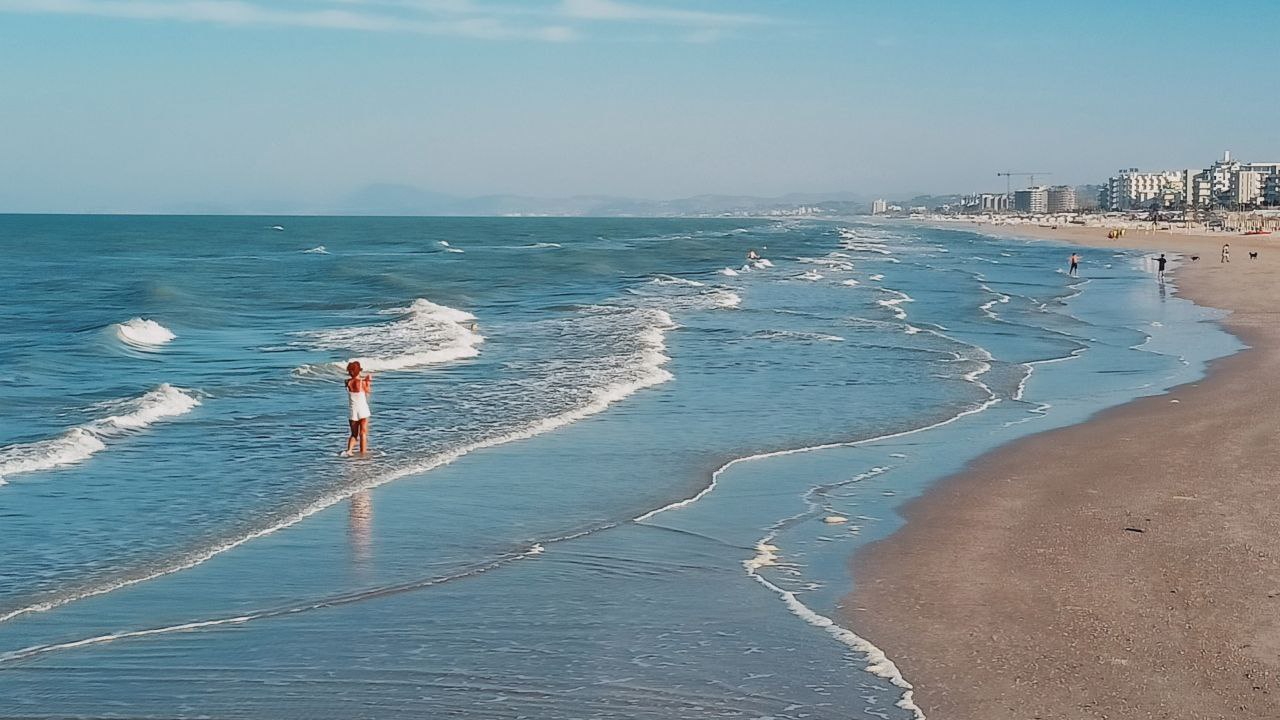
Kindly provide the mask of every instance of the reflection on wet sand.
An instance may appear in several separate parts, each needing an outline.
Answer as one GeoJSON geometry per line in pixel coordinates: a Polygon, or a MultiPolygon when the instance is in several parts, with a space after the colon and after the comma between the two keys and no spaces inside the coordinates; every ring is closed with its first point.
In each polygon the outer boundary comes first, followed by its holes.
{"type": "Polygon", "coordinates": [[[363,563],[369,561],[372,556],[372,502],[370,492],[362,491],[350,497],[349,506],[349,522],[348,533],[352,549],[353,560],[357,563],[363,563]]]}

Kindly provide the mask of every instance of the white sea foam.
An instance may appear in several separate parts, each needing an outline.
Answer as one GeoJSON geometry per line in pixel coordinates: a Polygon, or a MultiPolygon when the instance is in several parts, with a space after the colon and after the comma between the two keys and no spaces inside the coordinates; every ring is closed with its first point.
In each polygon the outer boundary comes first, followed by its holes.
{"type": "MultiPolygon", "coordinates": [[[[585,402],[558,414],[534,420],[514,429],[453,448],[419,462],[405,465],[387,473],[321,497],[301,508],[276,519],[268,525],[196,551],[174,560],[171,564],[19,608],[0,615],[0,622],[31,613],[46,611],[75,601],[108,593],[197,566],[210,559],[253,540],[291,526],[356,494],[407,476],[418,475],[451,463],[472,452],[544,434],[603,411],[613,404],[643,389],[666,382],[674,376],[663,367],[670,359],[665,353],[665,333],[678,326],[667,312],[658,309],[597,306],[585,310],[598,316],[618,315],[629,321],[629,326],[635,328],[634,348],[618,359],[616,366],[597,373],[598,385],[591,388],[585,402]]],[[[460,311],[444,308],[458,314],[455,319],[467,314],[460,311]]]]}
{"type": "Polygon", "coordinates": [[[847,250],[853,252],[864,252],[876,254],[884,256],[892,256],[893,252],[885,244],[876,242],[846,240],[839,245],[843,250],[847,250]]]}
{"type": "MultiPolygon", "coordinates": [[[[310,601],[302,604],[205,620],[201,620],[137,630],[112,632],[74,640],[31,646],[0,654],[0,664],[24,660],[65,650],[108,643],[118,640],[132,639],[232,625],[239,625],[258,620],[290,616],[303,612],[350,604],[376,597],[384,597],[390,593],[414,591],[480,575],[518,560],[533,558],[546,551],[543,543],[534,543],[522,552],[508,553],[483,563],[443,576],[436,576],[390,586],[374,587],[361,591],[310,601]]],[[[560,538],[548,539],[544,543],[551,543],[574,539],[593,531],[584,531],[560,538]]]]}
{"type": "Polygon", "coordinates": [[[905,293],[891,289],[883,288],[881,292],[891,293],[896,297],[885,300],[876,300],[877,304],[892,311],[896,319],[904,321],[907,317],[907,313],[899,306],[904,303],[911,303],[915,300],[905,293]]]}
{"type": "MultiPolygon", "coordinates": [[[[1024,398],[1025,391],[1028,383],[1037,366],[1041,365],[1052,364],[1076,359],[1082,355],[1088,348],[1082,347],[1071,351],[1067,356],[1027,362],[1023,364],[1026,369],[1026,372],[1020,381],[1012,397],[1013,400],[1020,401],[1024,398]]],[[[1047,409],[1051,406],[1045,405],[1044,408],[1047,409]]]]}
{"type": "Polygon", "coordinates": [[[834,271],[846,272],[854,270],[854,265],[847,260],[848,256],[841,254],[834,253],[827,256],[818,258],[808,257],[803,257],[797,258],[798,262],[823,266],[829,270],[834,271]]]}
{"type": "Polygon", "coordinates": [[[817,341],[824,342],[843,342],[846,338],[836,335],[784,330],[763,330],[752,334],[752,338],[774,340],[817,341]]]}
{"type": "Polygon", "coordinates": [[[864,670],[886,680],[903,691],[895,706],[912,713],[917,720],[925,720],[925,714],[913,701],[913,687],[903,676],[893,661],[877,646],[853,632],[840,626],[833,620],[814,611],[799,600],[793,592],[781,588],[763,577],[757,572],[751,571],[752,577],[766,587],[777,593],[791,612],[809,624],[824,630],[840,642],[863,655],[866,663],[864,670]]]}
{"type": "Polygon", "coordinates": [[[657,275],[650,282],[661,285],[681,285],[689,287],[702,287],[706,285],[701,282],[669,275],[657,275]]]}
{"type": "Polygon", "coordinates": [[[999,315],[991,309],[997,304],[1005,304],[1010,302],[1010,296],[992,289],[985,284],[980,284],[980,288],[984,291],[995,296],[993,299],[979,306],[982,312],[990,318],[996,321],[1000,319],[999,315]]]}
{"type": "Polygon", "coordinates": [[[727,267],[717,272],[723,275],[728,276],[739,276],[739,271],[727,267]]]}
{"type": "Polygon", "coordinates": [[[0,447],[0,484],[5,476],[42,471],[79,463],[107,448],[108,443],[125,435],[142,430],[160,420],[185,414],[200,404],[195,396],[168,384],[162,385],[138,397],[99,404],[94,408],[108,414],[100,418],[70,429],[58,436],[36,442],[0,447]]]}
{"type": "MultiPolygon", "coordinates": [[[[830,486],[809,489],[803,498],[808,508],[804,511],[773,524],[767,535],[755,544],[756,554],[741,563],[749,576],[779,596],[790,612],[811,625],[825,630],[839,641],[865,657],[865,671],[887,680],[903,692],[895,705],[911,712],[917,720],[924,720],[923,711],[913,703],[913,686],[906,681],[897,667],[882,650],[866,639],[839,625],[831,619],[816,612],[801,601],[795,592],[783,588],[766,578],[760,571],[765,568],[778,566],[781,552],[775,543],[778,533],[790,524],[808,517],[822,514],[823,508],[813,499],[817,492],[830,486]]],[[[877,467],[836,485],[858,482],[885,472],[888,468],[877,467]]],[[[829,514],[823,521],[829,524],[846,523],[847,518],[829,514]]]]}
{"type": "Polygon", "coordinates": [[[807,271],[794,277],[797,279],[808,281],[817,281],[821,280],[825,277],[816,271],[807,271]]]}
{"type": "Polygon", "coordinates": [[[724,289],[719,289],[709,294],[716,307],[728,309],[738,307],[741,303],[742,299],[740,295],[732,291],[724,289]]]}
{"type": "Polygon", "coordinates": [[[873,274],[869,276],[869,280],[876,281],[882,281],[885,277],[881,274],[873,274]]]}
{"type": "Polygon", "coordinates": [[[166,344],[175,339],[176,335],[166,327],[153,320],[135,317],[125,322],[113,325],[117,337],[123,342],[134,347],[144,349],[153,349],[166,344]]]}
{"type": "Polygon", "coordinates": [[[980,413],[999,402],[1000,398],[979,378],[991,369],[993,357],[985,348],[959,341],[937,330],[920,328],[915,328],[916,332],[925,332],[970,347],[977,355],[976,359],[961,353],[953,353],[957,361],[977,361],[977,368],[964,375],[964,379],[982,389],[988,395],[984,401],[937,422],[911,429],[857,440],[841,441],[763,453],[737,458],[726,463],[712,473],[709,483],[701,490],[691,497],[668,504],[634,518],[633,522],[644,522],[662,513],[692,505],[714,491],[722,475],[732,467],[738,464],[757,460],[812,452],[841,447],[854,447],[904,437],[949,425],[968,416],[980,413]]]}
{"type": "MultiPolygon", "coordinates": [[[[896,706],[909,711],[919,720],[925,717],[922,710],[913,703],[912,686],[903,677],[895,665],[878,647],[804,605],[793,593],[775,585],[762,576],[757,570],[778,563],[779,550],[772,542],[773,533],[757,544],[757,554],[742,563],[752,577],[778,594],[792,612],[812,625],[822,628],[842,642],[865,655],[868,662],[866,670],[887,680],[904,691],[896,706]]],[[[713,492],[726,472],[741,463],[843,447],[856,447],[917,434],[949,425],[966,417],[983,412],[1001,400],[980,377],[991,369],[992,355],[980,346],[969,345],[979,357],[971,358],[956,352],[957,360],[977,360],[977,367],[963,377],[984,390],[988,399],[940,421],[906,430],[858,440],[836,442],[762,453],[733,459],[716,469],[705,487],[692,496],[649,511],[633,519],[637,523],[646,523],[660,514],[693,505],[713,492]]],[[[913,328],[916,332],[926,332],[955,341],[938,331],[913,328]]],[[[876,468],[871,472],[880,472],[884,468],[876,468]]]]}
{"type": "Polygon", "coordinates": [[[740,295],[727,287],[709,286],[701,282],[670,276],[656,276],[647,285],[628,288],[627,294],[635,297],[642,298],[645,305],[672,311],[719,309],[730,309],[739,306],[742,300],[740,295]]]}
{"type": "Polygon", "coordinates": [[[859,286],[860,282],[854,279],[847,279],[840,282],[840,284],[845,286],[852,287],[859,286]]]}
{"type": "Polygon", "coordinates": [[[329,253],[324,245],[320,245],[310,249],[302,251],[303,253],[308,254],[329,254],[329,253]]]}
{"type": "MultiPolygon", "coordinates": [[[[351,351],[360,354],[356,357],[366,371],[394,371],[450,362],[475,357],[484,338],[476,329],[475,315],[420,298],[407,307],[389,310],[382,313],[400,315],[399,319],[390,322],[300,333],[315,349],[351,351]]],[[[342,361],[318,368],[314,366],[305,366],[295,371],[303,374],[340,371],[346,363],[342,361]]]]}

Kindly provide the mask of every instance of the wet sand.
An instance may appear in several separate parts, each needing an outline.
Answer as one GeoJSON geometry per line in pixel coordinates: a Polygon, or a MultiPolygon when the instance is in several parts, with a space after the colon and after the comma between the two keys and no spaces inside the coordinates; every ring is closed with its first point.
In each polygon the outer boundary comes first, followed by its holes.
{"type": "MultiPolygon", "coordinates": [[[[1179,294],[1203,305],[1231,310],[1225,325],[1252,348],[1214,363],[1204,380],[1107,411],[1086,423],[1029,437],[986,456],[902,509],[908,523],[901,531],[854,557],[858,586],[841,609],[850,626],[886,651],[916,688],[915,701],[932,720],[1280,718],[1280,238],[1129,232],[1119,241],[1099,229],[982,228],[987,231],[1069,240],[1087,246],[1136,248],[1201,255],[1175,270],[1179,294]],[[1223,241],[1231,242],[1232,263],[1220,264],[1218,255],[1223,241]]],[[[1081,275],[1087,277],[1091,258],[1086,246],[1081,275]]]]}

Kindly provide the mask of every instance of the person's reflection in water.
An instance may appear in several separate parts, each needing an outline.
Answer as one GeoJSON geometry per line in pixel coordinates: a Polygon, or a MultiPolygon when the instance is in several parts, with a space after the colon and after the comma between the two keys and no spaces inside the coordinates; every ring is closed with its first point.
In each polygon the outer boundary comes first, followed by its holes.
{"type": "Polygon", "coordinates": [[[372,505],[371,496],[368,491],[360,491],[351,497],[349,501],[349,521],[348,534],[351,545],[353,562],[357,565],[364,565],[372,559],[372,505]]]}

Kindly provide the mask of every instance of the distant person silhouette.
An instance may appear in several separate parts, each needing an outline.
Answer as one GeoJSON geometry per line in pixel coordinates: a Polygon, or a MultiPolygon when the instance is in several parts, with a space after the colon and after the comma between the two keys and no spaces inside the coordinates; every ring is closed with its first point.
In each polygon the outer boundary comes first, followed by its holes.
{"type": "Polygon", "coordinates": [[[1076,253],[1072,253],[1069,262],[1069,275],[1073,277],[1078,277],[1078,267],[1080,256],[1076,253]]]}

